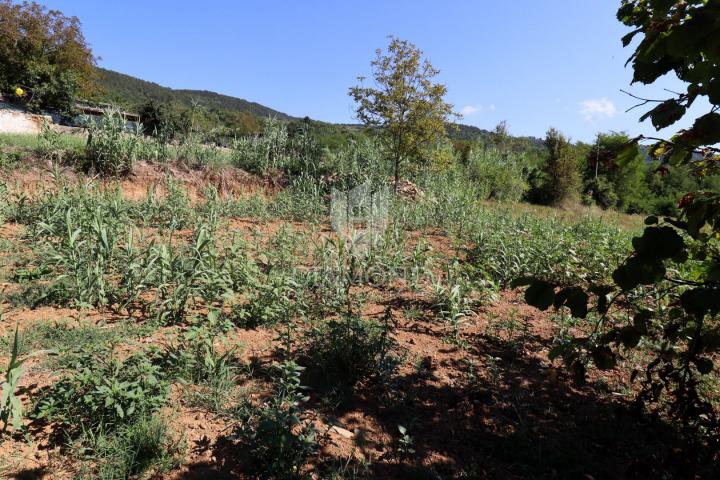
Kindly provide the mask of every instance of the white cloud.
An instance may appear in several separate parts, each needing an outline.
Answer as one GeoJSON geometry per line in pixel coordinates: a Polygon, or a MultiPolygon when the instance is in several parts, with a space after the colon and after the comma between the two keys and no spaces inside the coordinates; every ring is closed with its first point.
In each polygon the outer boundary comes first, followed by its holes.
{"type": "Polygon", "coordinates": [[[495,111],[496,109],[495,104],[491,104],[486,106],[482,105],[467,105],[462,108],[459,112],[464,116],[468,116],[472,115],[486,111],[495,111]]]}
{"type": "Polygon", "coordinates": [[[614,117],[617,112],[617,110],[613,102],[604,97],[599,99],[591,99],[580,102],[580,109],[578,113],[587,121],[593,121],[599,119],[608,119],[614,117]]]}

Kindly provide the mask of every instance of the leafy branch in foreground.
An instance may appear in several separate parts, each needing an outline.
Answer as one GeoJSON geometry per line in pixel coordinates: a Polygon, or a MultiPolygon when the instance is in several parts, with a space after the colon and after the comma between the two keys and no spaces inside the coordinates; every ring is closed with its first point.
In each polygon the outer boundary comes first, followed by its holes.
{"type": "MultiPolygon", "coordinates": [[[[575,285],[558,290],[555,284],[535,278],[518,280],[517,284],[530,284],[525,293],[527,302],[543,310],[550,307],[567,308],[572,316],[587,320],[580,328],[582,334],[559,342],[550,353],[551,360],[561,356],[580,381],[585,378],[587,364],[591,362],[601,370],[611,369],[626,352],[637,351],[646,361],[638,402],[642,404],[661,401],[664,392],[670,395],[670,413],[705,434],[707,439],[720,440],[720,423],[712,403],[703,390],[703,378],[715,369],[714,361],[720,349],[720,193],[709,191],[688,192],[677,204],[681,214],[676,217],[648,217],[643,235],[633,238],[633,253],[612,273],[612,283],[593,282],[585,286],[575,285]]],[[[660,172],[667,171],[667,165],[689,165],[698,177],[707,175],[718,169],[720,162],[716,145],[720,137],[720,3],[699,0],[654,2],[643,0],[625,0],[618,12],[619,21],[636,28],[622,39],[626,47],[638,33],[645,35],[630,59],[635,73],[633,81],[649,84],[671,71],[688,84],[687,91],[670,100],[645,100],[640,104],[659,103],[640,119],[649,118],[658,130],[676,123],[699,96],[706,96],[711,104],[711,111],[699,117],[690,128],[679,132],[669,140],[659,140],[649,152],[662,162],[660,172]]],[[[638,138],[627,147],[628,153],[634,148],[638,138]]],[[[631,380],[637,379],[641,371],[632,372],[631,380]]]]}

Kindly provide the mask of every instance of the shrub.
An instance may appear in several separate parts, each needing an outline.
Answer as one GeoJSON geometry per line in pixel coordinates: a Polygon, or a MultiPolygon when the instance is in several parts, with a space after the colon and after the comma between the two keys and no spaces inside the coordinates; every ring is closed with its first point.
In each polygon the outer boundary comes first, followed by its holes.
{"type": "Polygon", "coordinates": [[[300,378],[303,368],[291,361],[274,366],[275,375],[273,383],[273,392],[266,402],[259,406],[247,408],[242,415],[241,427],[236,431],[236,436],[247,448],[247,456],[251,470],[261,478],[286,479],[308,478],[301,470],[308,457],[315,452],[317,445],[316,432],[311,423],[302,420],[302,405],[310,398],[303,394],[300,378]]]}
{"type": "Polygon", "coordinates": [[[132,424],[143,415],[154,412],[163,405],[169,391],[168,383],[162,378],[159,367],[153,364],[143,352],[135,354],[124,360],[119,360],[109,348],[96,353],[85,354],[79,357],[75,365],[75,369],[42,393],[35,408],[35,417],[59,422],[68,433],[75,434],[84,429],[99,432],[111,432],[120,427],[132,424]]]}
{"type": "Polygon", "coordinates": [[[391,335],[389,310],[381,323],[352,316],[339,320],[333,320],[311,330],[307,334],[303,351],[310,366],[325,378],[323,384],[342,393],[350,392],[361,382],[369,380],[373,377],[382,378],[391,375],[397,367],[397,359],[393,353],[397,345],[391,335]]]}
{"type": "Polygon", "coordinates": [[[221,325],[218,311],[210,311],[205,322],[191,327],[180,335],[177,341],[168,345],[156,355],[155,361],[166,375],[197,383],[227,383],[233,374],[235,359],[237,351],[231,347],[222,352],[217,348],[216,343],[222,343],[226,340],[216,331],[229,325],[221,325]]]}
{"type": "Polygon", "coordinates": [[[147,471],[157,475],[180,465],[184,443],[182,439],[172,435],[165,419],[157,415],[142,415],[134,423],[124,426],[112,434],[101,433],[96,436],[90,436],[92,453],[91,458],[94,464],[91,474],[84,477],[89,479],[110,480],[137,478],[146,478],[147,471]]]}
{"type": "Polygon", "coordinates": [[[266,174],[273,171],[281,171],[295,175],[305,172],[313,171],[317,169],[316,161],[319,154],[318,147],[307,131],[303,129],[293,135],[289,134],[286,125],[274,119],[267,119],[262,135],[247,137],[242,137],[236,140],[233,146],[233,164],[250,172],[266,174]]]}
{"type": "Polygon", "coordinates": [[[599,176],[587,182],[585,189],[585,194],[588,200],[598,205],[604,209],[615,207],[619,203],[619,198],[612,183],[604,176],[599,176]]]}
{"type": "Polygon", "coordinates": [[[93,171],[105,176],[114,176],[131,174],[141,138],[140,127],[133,131],[129,129],[125,118],[119,110],[113,109],[107,109],[97,123],[86,118],[86,123],[88,130],[88,139],[85,151],[85,162],[83,166],[86,171],[93,171]]]}
{"type": "Polygon", "coordinates": [[[467,176],[475,184],[481,199],[493,199],[503,201],[511,201],[515,202],[521,200],[528,188],[528,182],[527,161],[524,155],[512,152],[505,152],[492,148],[478,148],[471,151],[467,160],[467,176]]]}

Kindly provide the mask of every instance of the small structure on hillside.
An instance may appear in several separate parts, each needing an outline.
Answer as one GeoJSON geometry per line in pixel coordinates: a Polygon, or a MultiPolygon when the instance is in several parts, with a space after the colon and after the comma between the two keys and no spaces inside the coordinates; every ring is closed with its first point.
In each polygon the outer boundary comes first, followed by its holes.
{"type": "MultiPolygon", "coordinates": [[[[89,119],[97,124],[99,123],[105,111],[114,108],[112,104],[103,103],[93,104],[81,102],[76,104],[76,108],[79,112],[79,115],[72,120],[72,126],[83,126],[84,119],[89,119]]],[[[140,116],[137,114],[124,111],[119,112],[122,114],[126,121],[128,130],[134,131],[140,122],[140,116]]],[[[59,120],[55,122],[59,124],[59,120]]]]}
{"type": "Polygon", "coordinates": [[[334,188],[331,193],[331,205],[330,212],[332,229],[339,235],[352,240],[355,246],[370,248],[384,233],[388,224],[388,208],[390,195],[388,187],[384,186],[373,189],[369,181],[345,192],[334,188]]]}

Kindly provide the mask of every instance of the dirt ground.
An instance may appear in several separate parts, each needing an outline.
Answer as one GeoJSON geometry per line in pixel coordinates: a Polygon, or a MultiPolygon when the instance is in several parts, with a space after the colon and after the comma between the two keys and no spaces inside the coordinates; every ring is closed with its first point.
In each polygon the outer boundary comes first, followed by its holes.
{"type": "MultiPolygon", "coordinates": [[[[331,405],[311,383],[307,413],[321,434],[321,450],[308,471],[316,479],[326,474],[320,465],[335,465],[350,478],[353,471],[369,470],[368,478],[408,479],[423,478],[576,478],[580,479],[655,478],[700,478],[709,471],[705,452],[690,451],[674,428],[659,416],[634,409],[631,385],[627,384],[629,366],[622,362],[614,372],[591,372],[591,382],[578,388],[560,364],[550,362],[547,355],[558,327],[550,314],[525,305],[519,290],[505,290],[464,320],[460,342],[447,342],[447,326],[436,321],[429,296],[393,288],[373,291],[362,314],[379,319],[389,307],[396,328],[395,335],[403,361],[390,383],[368,385],[339,406],[331,405]],[[413,439],[414,459],[400,461],[395,452],[401,424],[413,439]]],[[[238,453],[239,446],[229,438],[234,425],[210,412],[187,405],[183,386],[174,384],[169,405],[162,411],[186,446],[183,466],[158,478],[181,480],[219,478],[246,478],[238,453]]],[[[64,444],[53,441],[53,424],[29,423],[30,441],[17,434],[0,439],[0,477],[17,479],[71,479],[78,471],[64,444]]],[[[109,329],[125,318],[107,311],[45,307],[20,309],[8,303],[1,306],[0,335],[9,338],[17,324],[22,332],[44,323],[93,324],[109,329]]],[[[273,329],[233,329],[229,340],[243,346],[241,360],[246,363],[271,363],[278,343],[273,329]]],[[[258,184],[241,176],[172,171],[197,193],[209,182],[237,195],[257,192],[258,184]]],[[[29,410],[34,396],[58,376],[41,355],[28,360],[20,384],[21,400],[29,410]]],[[[262,222],[252,219],[230,219],[227,232],[250,238],[254,230],[267,237],[285,225],[299,232],[307,227],[299,222],[262,222]]],[[[161,184],[166,172],[147,164],[121,186],[127,199],[141,199],[150,184],[161,184]]],[[[144,337],[134,339],[128,349],[166,342],[177,333],[178,327],[163,327],[144,337]]],[[[411,242],[423,237],[437,251],[455,255],[449,240],[437,232],[408,232],[411,242]]],[[[15,175],[16,184],[29,193],[45,187],[48,178],[37,170],[15,175]]],[[[22,228],[12,224],[0,225],[0,239],[21,246],[22,228]]],[[[0,257],[0,270],[12,269],[11,249],[5,249],[0,257]]],[[[0,291],[13,290],[12,282],[0,274],[0,291]]],[[[247,378],[249,395],[260,395],[247,378]]],[[[0,353],[0,365],[6,365],[7,352],[0,353]]],[[[318,235],[331,235],[326,225],[318,235]]]]}

